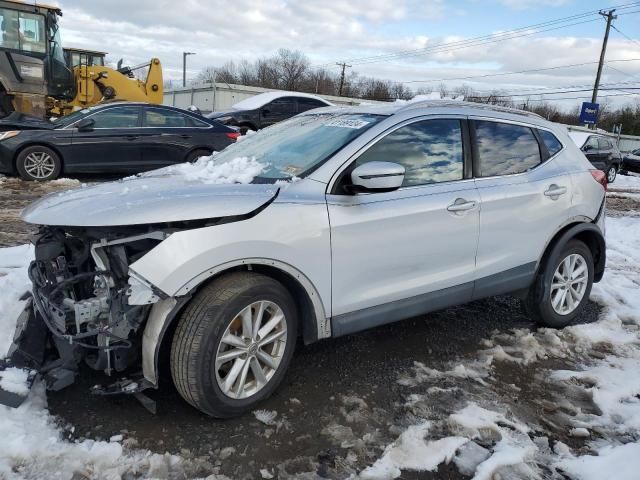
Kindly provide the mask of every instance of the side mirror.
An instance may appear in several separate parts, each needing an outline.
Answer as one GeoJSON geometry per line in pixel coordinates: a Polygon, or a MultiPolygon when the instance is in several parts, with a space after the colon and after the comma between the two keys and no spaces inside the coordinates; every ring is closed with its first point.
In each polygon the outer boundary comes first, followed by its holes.
{"type": "Polygon", "coordinates": [[[92,131],[95,123],[95,120],[90,118],[82,118],[84,119],[80,120],[76,126],[79,132],[85,132],[92,131]]]}
{"type": "Polygon", "coordinates": [[[355,191],[366,191],[379,192],[392,191],[401,187],[404,180],[405,170],[404,166],[390,162],[373,161],[375,162],[368,162],[354,169],[351,175],[352,186],[350,188],[355,191]]]}
{"type": "Polygon", "coordinates": [[[594,150],[594,146],[592,145],[586,145],[583,147],[583,151],[587,152],[588,151],[594,150]]]}

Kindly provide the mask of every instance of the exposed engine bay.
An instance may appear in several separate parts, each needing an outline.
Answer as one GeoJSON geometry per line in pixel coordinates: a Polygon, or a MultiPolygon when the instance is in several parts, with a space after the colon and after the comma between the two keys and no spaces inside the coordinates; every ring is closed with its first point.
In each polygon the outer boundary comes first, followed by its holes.
{"type": "Polygon", "coordinates": [[[129,266],[170,234],[159,231],[140,233],[140,229],[122,228],[106,229],[42,227],[34,241],[36,258],[29,267],[29,275],[33,284],[32,297],[36,324],[42,322],[48,333],[48,339],[43,359],[32,362],[42,364],[32,366],[43,373],[48,388],[58,390],[74,382],[81,361],[95,370],[102,370],[109,376],[140,365],[140,346],[142,330],[150,305],[156,302],[161,295],[142,282],[129,276],[129,266]]]}

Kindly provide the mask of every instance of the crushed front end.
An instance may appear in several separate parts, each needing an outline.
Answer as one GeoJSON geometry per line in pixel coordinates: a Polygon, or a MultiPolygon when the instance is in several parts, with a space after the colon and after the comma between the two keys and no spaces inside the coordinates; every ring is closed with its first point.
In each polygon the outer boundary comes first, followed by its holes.
{"type": "MultiPolygon", "coordinates": [[[[134,262],[167,237],[168,233],[129,227],[101,228],[42,227],[34,240],[35,258],[29,267],[29,275],[33,285],[32,296],[18,322],[14,342],[0,369],[19,368],[28,372],[29,383],[33,382],[36,371],[42,375],[48,389],[59,390],[75,382],[81,362],[110,376],[127,371],[129,379],[117,382],[117,388],[100,390],[104,393],[120,392],[135,393],[149,386],[137,373],[140,369],[142,331],[150,306],[162,297],[162,293],[155,290],[143,280],[129,276],[129,265],[134,262]]],[[[0,403],[16,406],[26,397],[17,395],[13,392],[0,392],[0,403]]]]}

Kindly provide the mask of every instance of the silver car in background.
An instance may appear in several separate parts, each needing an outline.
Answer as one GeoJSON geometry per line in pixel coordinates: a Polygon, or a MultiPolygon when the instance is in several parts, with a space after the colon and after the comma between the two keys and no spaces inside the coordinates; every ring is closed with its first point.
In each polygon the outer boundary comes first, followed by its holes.
{"type": "Polygon", "coordinates": [[[14,364],[43,370],[51,388],[61,388],[74,380],[80,360],[110,374],[140,370],[142,375],[118,381],[107,390],[134,393],[159,384],[159,359],[167,353],[174,384],[186,401],[212,417],[230,417],[250,410],[278,387],[290,362],[298,336],[307,343],[351,333],[488,296],[510,293],[521,298],[529,315],[543,326],[564,327],[578,316],[587,301],[593,282],[601,280],[605,263],[604,221],[606,177],[591,166],[562,127],[522,111],[458,102],[425,102],[314,110],[264,130],[219,153],[212,161],[220,166],[247,157],[265,166],[251,183],[219,185],[166,170],[44,198],[23,212],[24,221],[42,226],[35,242],[36,258],[30,268],[35,316],[26,311],[14,344],[14,364]],[[38,364],[21,361],[28,338],[44,334],[47,351],[38,364]]]}

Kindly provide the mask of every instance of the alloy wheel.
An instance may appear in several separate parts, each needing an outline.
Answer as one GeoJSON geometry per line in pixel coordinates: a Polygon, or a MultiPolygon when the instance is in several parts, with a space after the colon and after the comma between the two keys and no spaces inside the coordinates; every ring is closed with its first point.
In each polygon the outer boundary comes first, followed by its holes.
{"type": "Polygon", "coordinates": [[[55,171],[55,161],[47,152],[32,152],[25,157],[24,164],[24,169],[33,178],[42,180],[47,178],[55,171]]]}
{"type": "Polygon", "coordinates": [[[589,272],[586,260],[583,256],[577,253],[572,253],[563,259],[558,266],[553,276],[551,287],[551,304],[554,311],[560,315],[567,315],[575,311],[581,303],[588,285],[589,276],[589,272]]]}
{"type": "Polygon", "coordinates": [[[616,177],[616,170],[613,166],[609,168],[607,172],[607,179],[608,183],[613,183],[616,177]]]}
{"type": "Polygon", "coordinates": [[[275,303],[268,301],[257,301],[244,308],[231,320],[222,337],[216,354],[214,367],[218,386],[226,396],[236,399],[244,399],[252,396],[265,387],[275,374],[283,358],[287,342],[287,323],[282,309],[275,303]]]}

